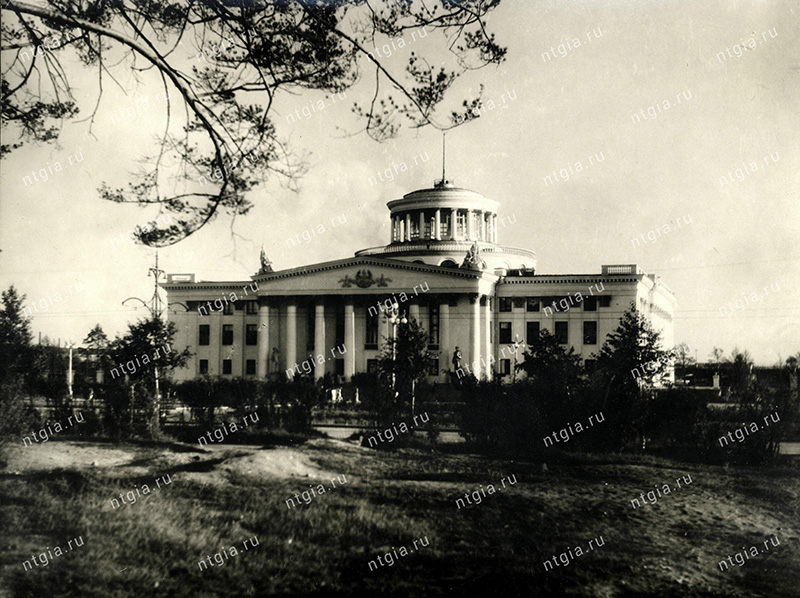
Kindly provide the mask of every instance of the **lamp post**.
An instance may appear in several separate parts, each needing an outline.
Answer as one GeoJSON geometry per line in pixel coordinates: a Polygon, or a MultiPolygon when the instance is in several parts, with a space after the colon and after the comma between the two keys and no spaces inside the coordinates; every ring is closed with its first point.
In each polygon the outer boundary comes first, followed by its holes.
{"type": "Polygon", "coordinates": [[[397,330],[398,324],[407,324],[407,318],[399,313],[399,306],[395,301],[388,310],[387,320],[392,324],[392,390],[395,398],[397,398],[398,394],[396,390],[396,364],[397,342],[397,330]]]}
{"type": "Polygon", "coordinates": [[[73,349],[76,343],[70,338],[68,342],[69,352],[69,357],[67,377],[69,399],[71,406],[73,399],[73,349]]]}
{"type": "MultiPolygon", "coordinates": [[[[155,266],[149,269],[148,275],[152,274],[154,277],[154,293],[149,304],[139,297],[130,297],[121,303],[124,305],[131,300],[140,302],[149,312],[153,320],[160,320],[162,314],[161,301],[159,294],[159,281],[165,272],[158,267],[158,254],[156,251],[155,262],[155,266]]],[[[160,418],[160,405],[161,401],[159,377],[159,367],[155,365],[154,370],[156,401],[156,418],[160,418]]],[[[168,305],[179,304],[188,310],[187,306],[178,302],[168,304],[168,305]]]]}

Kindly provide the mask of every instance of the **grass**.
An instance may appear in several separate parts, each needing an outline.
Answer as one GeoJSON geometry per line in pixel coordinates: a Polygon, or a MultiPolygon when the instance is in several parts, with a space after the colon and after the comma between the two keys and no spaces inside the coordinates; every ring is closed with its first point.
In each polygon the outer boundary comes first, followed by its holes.
{"type": "Polygon", "coordinates": [[[275,477],[220,469],[242,449],[266,455],[276,447],[226,447],[226,452],[197,451],[178,462],[176,446],[122,445],[135,456],[133,466],[74,468],[0,476],[3,538],[2,582],[15,598],[163,596],[200,598],[218,596],[448,596],[688,596],[800,596],[799,526],[800,482],[794,462],[771,468],[728,468],[675,462],[651,457],[567,455],[546,464],[406,449],[391,453],[373,451],[339,442],[315,440],[291,449],[323,471],[346,475],[348,482],[315,497],[308,503],[288,510],[285,500],[321,482],[314,477],[275,477]],[[22,560],[81,535],[86,545],[53,560],[48,566],[23,572],[22,560]],[[777,534],[781,545],[721,573],[717,562],[777,534]],[[565,565],[545,572],[543,561],[602,535],[605,544],[565,565]],[[630,501],[642,493],[690,474],[692,483],[634,511],[630,501]],[[173,483],[114,510],[109,500],[169,473],[173,483]],[[370,572],[368,562],[426,536],[430,545],[370,572]],[[233,545],[240,554],[202,572],[197,563],[233,545]],[[492,483],[496,491],[459,510],[454,500],[492,483]],[[243,541],[256,536],[260,545],[239,551],[243,541]],[[514,474],[518,483],[500,488],[500,479],[514,474]],[[216,474],[223,483],[204,483],[204,477],[216,474]]]}

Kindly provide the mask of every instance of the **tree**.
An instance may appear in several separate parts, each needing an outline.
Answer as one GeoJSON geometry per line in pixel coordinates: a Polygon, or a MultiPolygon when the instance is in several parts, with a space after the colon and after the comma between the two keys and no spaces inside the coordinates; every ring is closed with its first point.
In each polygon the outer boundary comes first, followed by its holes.
{"type": "Polygon", "coordinates": [[[544,393],[551,395],[558,395],[559,399],[567,400],[574,394],[580,383],[582,373],[581,358],[575,353],[574,348],[559,343],[554,335],[544,329],[539,334],[534,344],[529,346],[523,355],[524,361],[517,365],[517,369],[525,371],[529,379],[544,393]]]}
{"type": "Polygon", "coordinates": [[[109,354],[110,342],[101,325],[98,323],[87,335],[83,342],[84,346],[82,352],[91,363],[91,372],[96,375],[98,371],[104,372],[110,369],[111,365],[111,359],[109,354]]]}
{"type": "Polygon", "coordinates": [[[570,417],[574,417],[576,402],[584,385],[581,359],[572,348],[558,342],[555,336],[546,330],[541,331],[534,344],[530,345],[524,354],[522,363],[517,364],[517,369],[524,371],[527,376],[527,382],[523,385],[528,399],[534,401],[546,427],[551,424],[559,427],[566,424],[570,417]]]}
{"type": "Polygon", "coordinates": [[[157,317],[129,324],[129,330],[124,337],[115,339],[110,348],[110,354],[113,365],[110,375],[113,388],[106,400],[108,409],[107,416],[114,420],[109,427],[117,430],[117,437],[129,433],[153,436],[157,434],[159,426],[159,399],[157,389],[157,381],[175,369],[184,366],[192,353],[187,349],[179,352],[171,348],[177,326],[172,322],[165,322],[157,317]],[[133,430],[126,430],[118,420],[126,415],[137,424],[133,430]],[[119,392],[120,383],[124,380],[126,374],[131,382],[129,400],[126,393],[119,392]],[[127,407],[123,404],[127,401],[127,407]]]}
{"type": "Polygon", "coordinates": [[[695,357],[691,355],[691,349],[688,344],[682,343],[673,348],[673,354],[675,358],[676,372],[676,378],[681,377],[681,379],[685,379],[689,373],[690,368],[696,365],[697,361],[695,357]]]}
{"type": "MultiPolygon", "coordinates": [[[[305,169],[288,144],[279,139],[271,114],[277,96],[316,90],[339,94],[352,86],[369,71],[375,90],[367,104],[353,106],[369,137],[380,140],[396,135],[403,117],[414,127],[433,126],[445,130],[468,120],[483,106],[480,92],[457,110],[438,109],[448,89],[463,72],[502,62],[506,52],[486,29],[486,17],[500,0],[440,0],[423,3],[397,2],[381,8],[362,0],[343,2],[315,2],[311,0],[226,0],[137,2],[133,0],[83,2],[79,0],[44,0],[40,5],[18,0],[3,0],[2,51],[9,54],[2,77],[2,124],[16,141],[0,146],[2,156],[28,142],[57,142],[62,122],[79,114],[64,60],[77,56],[86,68],[96,68],[99,106],[105,84],[119,71],[137,73],[153,69],[163,84],[165,126],[155,152],[143,160],[144,167],[126,189],[101,185],[100,197],[117,203],[156,204],[176,217],[138,229],[134,236],[149,246],[172,245],[200,229],[219,212],[242,216],[253,206],[245,194],[270,174],[282,175],[290,185],[305,169]],[[410,50],[404,76],[382,59],[378,48],[385,37],[428,35],[428,28],[441,34],[443,66],[433,66],[410,50]],[[185,112],[185,122],[171,122],[179,112],[185,112]]],[[[88,120],[90,133],[96,107],[88,120]]]]}
{"type": "Polygon", "coordinates": [[[23,306],[26,296],[19,294],[13,285],[2,293],[2,308],[0,308],[0,466],[6,465],[6,449],[9,444],[19,442],[19,434],[27,433],[38,423],[39,417],[34,407],[25,403],[24,382],[29,363],[31,338],[30,319],[24,315],[23,306]]]}
{"type": "Polygon", "coordinates": [[[143,382],[155,391],[155,373],[157,369],[163,374],[184,366],[192,354],[187,348],[178,353],[172,349],[172,342],[177,329],[174,322],[165,322],[159,318],[142,319],[128,326],[129,330],[124,337],[115,339],[111,346],[111,356],[115,366],[112,370],[112,378],[116,379],[122,374],[126,374],[135,382],[143,382]]]}
{"type": "Polygon", "coordinates": [[[754,363],[752,357],[747,350],[741,352],[735,347],[732,352],[730,361],[726,365],[729,372],[728,382],[734,395],[743,395],[755,385],[755,378],[752,373],[752,368],[754,363]]]}
{"type": "Polygon", "coordinates": [[[697,362],[696,358],[691,355],[691,349],[687,343],[681,343],[674,348],[673,353],[675,356],[676,365],[678,365],[685,370],[697,362]]]}
{"type": "Polygon", "coordinates": [[[712,350],[711,356],[713,361],[716,365],[717,372],[719,372],[720,365],[724,359],[724,350],[715,346],[712,350]]]}
{"type": "Polygon", "coordinates": [[[20,295],[13,285],[6,290],[2,292],[2,309],[0,309],[0,383],[16,377],[22,376],[24,364],[29,352],[32,336],[30,325],[30,318],[24,315],[23,304],[27,295],[20,295]]]}
{"type": "Polygon", "coordinates": [[[645,415],[644,390],[662,380],[668,371],[673,352],[660,349],[660,334],[654,330],[646,318],[632,304],[630,309],[624,313],[616,331],[609,335],[597,358],[597,376],[594,381],[596,390],[603,398],[602,409],[607,418],[606,447],[620,449],[641,434],[641,425],[645,415]]]}
{"type": "Polygon", "coordinates": [[[392,386],[394,393],[393,416],[411,412],[414,407],[415,394],[417,384],[425,378],[431,366],[433,356],[428,349],[429,338],[428,334],[415,319],[411,318],[405,323],[399,323],[396,327],[397,332],[395,337],[387,338],[378,364],[379,372],[385,384],[392,386]]]}

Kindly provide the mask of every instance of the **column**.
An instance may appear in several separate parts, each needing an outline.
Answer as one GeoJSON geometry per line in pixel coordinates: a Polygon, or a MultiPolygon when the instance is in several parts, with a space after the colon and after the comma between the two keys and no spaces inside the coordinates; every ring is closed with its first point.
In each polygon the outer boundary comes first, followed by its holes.
{"type": "Polygon", "coordinates": [[[491,297],[487,295],[486,298],[486,303],[484,311],[484,316],[485,320],[484,324],[485,328],[484,351],[483,360],[484,358],[485,376],[491,381],[492,371],[492,365],[493,361],[490,356],[493,356],[491,338],[492,311],[491,308],[491,297]]]}
{"type": "Polygon", "coordinates": [[[437,240],[441,239],[441,209],[436,209],[435,214],[434,231],[433,238],[437,240]]]}
{"type": "Polygon", "coordinates": [[[487,232],[487,214],[484,212],[480,212],[479,214],[481,222],[481,241],[488,241],[487,232]]]}
{"type": "Polygon", "coordinates": [[[265,378],[267,374],[267,365],[269,357],[269,306],[266,302],[259,305],[258,319],[259,327],[257,333],[257,377],[261,379],[265,378]]]}
{"type": "Polygon", "coordinates": [[[406,213],[405,222],[405,240],[410,242],[411,238],[411,218],[410,213],[406,213]]]}
{"type": "Polygon", "coordinates": [[[328,357],[326,353],[325,340],[325,303],[320,298],[315,307],[315,336],[314,341],[315,353],[314,380],[324,377],[326,367],[325,367],[328,357]],[[318,359],[321,354],[323,359],[318,359]]]}
{"type": "Polygon", "coordinates": [[[344,324],[345,324],[344,351],[344,373],[346,381],[349,381],[355,373],[355,355],[356,351],[355,338],[355,322],[354,305],[351,301],[345,304],[344,324]]]}
{"type": "Polygon", "coordinates": [[[423,237],[424,239],[425,221],[425,214],[424,210],[420,211],[419,218],[419,237],[420,241],[423,237]]]}
{"type": "Polygon", "coordinates": [[[473,210],[467,210],[467,238],[471,241],[473,240],[474,226],[474,214],[473,210]]]}
{"type": "Polygon", "coordinates": [[[415,301],[409,304],[409,319],[415,319],[421,326],[422,322],[420,320],[420,307],[418,302],[415,301]]]}
{"type": "Polygon", "coordinates": [[[440,348],[446,364],[445,369],[449,369],[452,365],[451,359],[454,348],[450,346],[450,341],[449,318],[450,314],[449,309],[449,302],[446,300],[439,304],[440,321],[439,325],[440,329],[440,348]]]}
{"type": "Polygon", "coordinates": [[[457,209],[451,209],[450,235],[450,240],[455,240],[456,238],[457,213],[457,209]]]}
{"type": "Polygon", "coordinates": [[[473,294],[470,298],[471,306],[472,324],[470,330],[470,345],[469,366],[474,376],[479,379],[481,378],[480,349],[480,302],[478,294],[473,294]]]}
{"type": "Polygon", "coordinates": [[[285,369],[288,370],[291,368],[292,374],[288,376],[289,380],[294,378],[294,369],[297,362],[297,321],[296,323],[297,307],[293,301],[286,305],[287,315],[287,326],[285,342],[285,369]]]}
{"type": "Polygon", "coordinates": [[[492,242],[494,243],[498,243],[498,238],[497,219],[497,215],[493,213],[492,217],[493,229],[493,235],[492,242]]]}

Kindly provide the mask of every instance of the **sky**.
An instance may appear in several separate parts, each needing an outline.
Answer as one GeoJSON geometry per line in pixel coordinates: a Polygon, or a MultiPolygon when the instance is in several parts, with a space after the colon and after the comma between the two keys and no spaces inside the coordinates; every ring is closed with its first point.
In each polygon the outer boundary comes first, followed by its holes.
{"type": "MultiPolygon", "coordinates": [[[[504,64],[467,73],[452,89],[445,108],[457,106],[483,84],[486,104],[480,115],[447,134],[447,179],[500,201],[500,215],[516,220],[499,230],[500,244],[536,250],[541,274],[599,273],[602,264],[636,264],[646,272],[658,274],[677,297],[675,341],[689,344],[699,361],[708,361],[712,348],[748,350],[758,365],[773,365],[800,351],[800,35],[799,6],[793,2],[625,2],[503,1],[486,22],[509,52],[504,64]]],[[[121,67],[115,72],[120,88],[107,81],[92,128],[86,118],[97,100],[96,75],[75,61],[66,61],[83,117],[65,124],[58,145],[27,146],[0,161],[0,289],[14,284],[36,307],[31,328],[54,341],[81,341],[97,322],[113,337],[146,312],[122,300],[152,296],[154,249],[128,243],[112,245],[111,239],[157,217],[158,210],[103,202],[96,191],[102,182],[124,186],[164,125],[165,106],[156,77],[121,67]],[[63,170],[49,174],[56,161],[63,170]]],[[[431,128],[403,128],[396,139],[379,144],[366,136],[351,107],[372,91],[366,76],[341,99],[314,92],[278,96],[273,116],[280,136],[307,159],[308,170],[295,193],[273,178],[247,195],[256,206],[244,217],[219,216],[207,227],[176,245],[159,250],[159,266],[169,273],[196,273],[201,280],[242,280],[257,272],[262,245],[277,270],[348,257],[361,248],[383,245],[390,241],[387,202],[441,178],[441,133],[431,128]]],[[[411,50],[441,63],[443,38],[431,30],[423,39],[389,40],[387,65],[400,74],[411,50]]],[[[187,64],[198,50],[186,47],[187,64]]]]}

